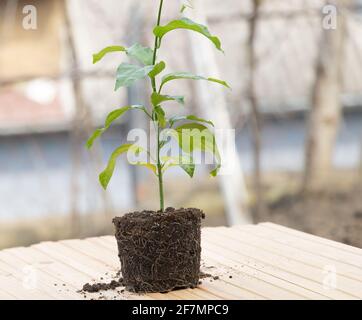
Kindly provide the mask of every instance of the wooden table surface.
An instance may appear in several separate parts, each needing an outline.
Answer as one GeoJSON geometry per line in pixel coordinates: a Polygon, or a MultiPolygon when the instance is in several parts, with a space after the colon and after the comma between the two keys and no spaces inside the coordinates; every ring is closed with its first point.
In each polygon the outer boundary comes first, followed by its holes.
{"type": "Polygon", "coordinates": [[[343,244],[270,223],[262,223],[257,225],[248,225],[229,228],[223,227],[202,229],[202,271],[212,276],[202,279],[201,285],[196,289],[181,290],[164,294],[136,295],[122,290],[88,294],[78,293],[85,282],[109,282],[114,278],[119,268],[115,238],[107,236],[82,240],[68,240],[56,242],[43,242],[27,248],[13,248],[0,251],[0,299],[362,299],[362,249],[343,244]]]}

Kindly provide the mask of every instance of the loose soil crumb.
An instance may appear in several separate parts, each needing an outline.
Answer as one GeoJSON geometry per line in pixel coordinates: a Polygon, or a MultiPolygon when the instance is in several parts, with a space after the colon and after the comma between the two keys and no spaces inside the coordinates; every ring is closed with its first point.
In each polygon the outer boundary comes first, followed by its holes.
{"type": "MultiPolygon", "coordinates": [[[[82,289],[77,292],[81,293],[85,299],[89,298],[92,300],[104,300],[108,299],[112,300],[116,300],[122,296],[126,292],[125,288],[119,289],[117,290],[116,289],[120,287],[124,287],[124,281],[122,277],[119,277],[122,271],[118,271],[112,278],[115,279],[109,282],[104,282],[88,283],[84,284],[82,289]],[[107,297],[105,293],[106,291],[110,291],[112,290],[116,290],[115,292],[119,295],[109,296],[107,297]],[[88,296],[87,293],[93,294],[97,294],[97,296],[88,296]]],[[[203,285],[201,279],[211,282],[221,279],[219,275],[214,275],[201,271],[200,270],[199,276],[200,282],[199,280],[198,285],[203,285]]],[[[214,266],[206,266],[203,262],[202,267],[204,269],[218,269],[214,266]]],[[[224,271],[224,275],[228,274],[228,271],[224,271]]],[[[99,277],[100,280],[104,279],[103,277],[99,277]]],[[[167,291],[160,293],[169,293],[167,291]]],[[[233,278],[230,275],[229,278],[233,278]]],[[[109,275],[109,273],[106,274],[109,275]]]]}
{"type": "MultiPolygon", "coordinates": [[[[200,272],[199,278],[202,279],[206,279],[210,281],[211,282],[215,281],[220,279],[220,276],[218,275],[208,273],[201,271],[200,272]]],[[[203,262],[202,265],[202,269],[216,269],[216,267],[214,266],[206,266],[203,262]]]]}
{"type": "Polygon", "coordinates": [[[102,291],[113,290],[119,287],[122,287],[123,285],[123,278],[118,279],[120,280],[113,280],[109,283],[97,283],[93,284],[87,283],[83,286],[82,291],[83,292],[94,293],[102,291]]]}
{"type": "Polygon", "coordinates": [[[205,273],[201,271],[199,275],[199,278],[202,279],[208,278],[212,277],[212,275],[208,273],[205,273]]]}

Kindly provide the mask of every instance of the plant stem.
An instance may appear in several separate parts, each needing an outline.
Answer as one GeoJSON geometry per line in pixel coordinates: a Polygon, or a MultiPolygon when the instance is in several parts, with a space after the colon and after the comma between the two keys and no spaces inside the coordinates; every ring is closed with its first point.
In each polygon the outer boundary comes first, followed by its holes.
{"type": "MultiPolygon", "coordinates": [[[[153,56],[153,65],[157,64],[156,63],[157,56],[158,44],[159,39],[156,35],[155,37],[154,47],[153,56]]],[[[156,26],[159,26],[161,21],[161,17],[163,5],[163,1],[165,0],[160,0],[159,8],[158,13],[157,22],[156,26]]],[[[155,78],[152,78],[151,83],[152,81],[152,86],[153,92],[157,92],[156,83],[156,82],[155,78]]]]}
{"type": "Polygon", "coordinates": [[[159,141],[160,135],[160,128],[157,123],[157,163],[159,187],[160,205],[160,209],[163,213],[164,209],[164,196],[163,183],[163,179],[162,166],[160,160],[160,139],[159,141]]]}
{"type": "MultiPolygon", "coordinates": [[[[162,165],[160,159],[160,129],[158,121],[156,124],[157,136],[157,167],[159,186],[160,208],[160,209],[163,213],[164,210],[164,197],[163,182],[162,165]]],[[[157,56],[157,52],[159,44],[158,42],[159,40],[157,36],[156,35],[155,40],[153,58],[153,65],[157,64],[156,63],[157,56]]],[[[157,20],[157,26],[159,26],[161,21],[161,15],[162,11],[163,3],[164,0],[160,0],[160,1],[157,20]]],[[[153,92],[157,94],[156,82],[155,77],[151,79],[152,88],[153,92]]]]}

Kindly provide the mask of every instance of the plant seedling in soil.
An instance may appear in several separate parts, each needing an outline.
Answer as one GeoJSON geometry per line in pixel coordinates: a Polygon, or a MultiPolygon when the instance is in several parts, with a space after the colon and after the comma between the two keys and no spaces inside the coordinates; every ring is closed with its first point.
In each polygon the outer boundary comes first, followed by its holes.
{"type": "MultiPolygon", "coordinates": [[[[131,110],[143,112],[153,125],[156,133],[156,144],[155,157],[151,156],[150,150],[145,150],[136,144],[124,144],[116,148],[109,159],[107,167],[99,176],[99,180],[103,188],[106,189],[113,174],[117,158],[124,153],[135,155],[145,152],[149,160],[145,162],[133,162],[132,165],[142,166],[150,170],[158,178],[160,211],[128,214],[113,221],[116,226],[116,235],[124,280],[128,287],[136,291],[167,291],[177,287],[188,287],[197,286],[198,282],[200,263],[200,222],[204,215],[199,209],[165,209],[163,176],[166,170],[175,166],[181,167],[191,178],[194,174],[195,168],[193,157],[194,150],[213,154],[216,164],[210,174],[216,176],[221,165],[220,155],[215,140],[215,136],[209,128],[214,126],[211,121],[192,115],[188,115],[168,117],[164,108],[165,102],[173,102],[184,105],[184,97],[169,95],[165,90],[169,83],[181,80],[192,80],[212,82],[230,88],[226,82],[215,78],[198,75],[183,71],[179,72],[165,73],[166,62],[157,60],[157,55],[163,43],[176,30],[182,29],[198,33],[210,40],[217,50],[222,51],[221,43],[218,37],[211,34],[207,27],[184,17],[161,25],[161,18],[164,0],[160,0],[158,10],[156,25],[153,30],[154,40],[153,49],[137,43],[129,47],[118,45],[110,46],[93,55],[93,63],[97,63],[110,53],[118,53],[126,55],[138,64],[122,63],[117,67],[115,90],[133,85],[136,81],[149,78],[152,91],[149,106],[139,105],[124,106],[111,112],[107,117],[103,128],[96,129],[85,144],[90,149],[95,141],[118,119],[131,110]],[[162,156],[162,149],[169,143],[165,135],[177,141],[181,153],[178,157],[162,156]],[[179,242],[179,247],[172,248],[168,247],[168,255],[158,252],[156,248],[163,247],[172,241],[172,235],[182,238],[183,243],[179,242]],[[140,227],[145,246],[136,246],[135,236],[139,237],[135,229],[140,227]],[[141,267],[132,260],[134,256],[146,256],[141,267]],[[149,277],[142,282],[140,278],[141,272],[143,277],[149,272],[149,277]],[[197,131],[199,138],[194,138],[197,131]],[[180,258],[178,262],[176,256],[180,258]]],[[[181,9],[182,14],[189,6],[188,1],[181,9]]]]}

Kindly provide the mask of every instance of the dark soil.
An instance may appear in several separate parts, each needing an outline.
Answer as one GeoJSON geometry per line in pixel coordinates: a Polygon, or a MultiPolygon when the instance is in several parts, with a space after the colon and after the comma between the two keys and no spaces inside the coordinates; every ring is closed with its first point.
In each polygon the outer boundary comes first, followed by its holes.
{"type": "Polygon", "coordinates": [[[359,189],[341,192],[324,192],[305,195],[297,194],[285,196],[270,204],[267,211],[255,217],[257,222],[269,221],[316,235],[347,244],[362,248],[362,190],[359,189]]]}
{"type": "Polygon", "coordinates": [[[116,235],[123,279],[123,283],[128,290],[139,293],[146,292],[166,292],[177,289],[197,287],[199,282],[201,250],[201,221],[205,216],[201,210],[192,208],[188,209],[182,209],[167,208],[165,212],[146,211],[130,213],[113,219],[116,230],[116,235]]]}
{"type": "Polygon", "coordinates": [[[122,287],[123,285],[123,278],[118,279],[120,280],[112,280],[111,282],[107,283],[93,283],[95,284],[86,283],[83,287],[81,291],[83,292],[94,293],[102,291],[113,290],[119,287],[122,287]]]}
{"type": "Polygon", "coordinates": [[[212,275],[208,273],[203,273],[205,272],[200,271],[199,278],[202,279],[208,278],[212,277],[212,275]]]}
{"type": "MultiPolygon", "coordinates": [[[[87,283],[83,285],[82,289],[76,292],[83,294],[84,298],[88,298],[87,293],[99,293],[98,297],[94,297],[91,299],[98,299],[102,300],[106,299],[102,292],[108,291],[112,291],[116,289],[124,286],[124,282],[123,278],[119,278],[121,271],[118,271],[115,275],[113,280],[109,282],[105,282],[87,283]]],[[[211,274],[200,271],[199,275],[199,279],[218,280],[220,276],[214,276],[211,274]]],[[[113,299],[118,299],[119,295],[124,293],[126,291],[122,288],[121,290],[116,290],[118,295],[113,296],[113,299]]],[[[203,282],[199,281],[199,286],[203,282]]],[[[102,276],[99,280],[103,280],[102,276]]],[[[54,286],[58,286],[55,283],[54,286]]],[[[212,269],[216,267],[211,267],[212,269]]],[[[205,268],[211,268],[207,267],[205,268]]],[[[105,274],[108,275],[108,273],[105,274]]],[[[62,285],[65,286],[65,284],[62,285]]]]}

